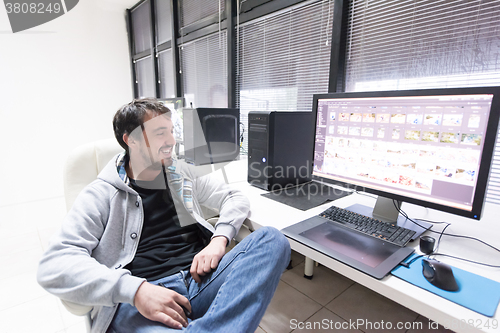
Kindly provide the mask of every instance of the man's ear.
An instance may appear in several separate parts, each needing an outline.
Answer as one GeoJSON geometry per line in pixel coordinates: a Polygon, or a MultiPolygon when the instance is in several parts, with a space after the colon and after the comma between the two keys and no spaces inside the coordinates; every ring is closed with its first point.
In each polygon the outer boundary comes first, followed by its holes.
{"type": "Polygon", "coordinates": [[[135,141],[129,134],[125,133],[124,133],[122,137],[122,138],[126,145],[130,147],[131,145],[135,144],[135,141]]]}

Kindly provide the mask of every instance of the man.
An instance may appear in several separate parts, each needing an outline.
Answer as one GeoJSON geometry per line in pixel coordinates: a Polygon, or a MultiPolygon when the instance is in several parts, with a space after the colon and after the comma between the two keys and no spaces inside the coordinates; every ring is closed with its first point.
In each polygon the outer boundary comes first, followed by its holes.
{"type": "Polygon", "coordinates": [[[290,247],[285,237],[274,228],[261,228],[246,238],[225,255],[225,248],[238,231],[249,211],[248,201],[242,194],[215,180],[209,175],[202,175],[193,167],[173,159],[174,135],[169,110],[156,100],[143,99],[134,101],[122,107],[115,115],[113,122],[115,136],[125,152],[112,159],[95,181],[82,191],[64,221],[61,231],[54,236],[39,265],[38,282],[47,290],[65,301],[92,306],[92,332],[167,332],[181,330],[192,332],[254,332],[270,301],[290,257],[290,247]],[[201,217],[201,204],[219,211],[219,219],[214,228],[201,217]]]}

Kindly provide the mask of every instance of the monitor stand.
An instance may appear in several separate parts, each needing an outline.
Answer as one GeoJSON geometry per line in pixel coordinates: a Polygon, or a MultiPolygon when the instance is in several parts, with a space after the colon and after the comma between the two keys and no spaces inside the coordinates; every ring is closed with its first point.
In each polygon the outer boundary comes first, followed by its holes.
{"type": "Polygon", "coordinates": [[[400,216],[398,210],[401,206],[402,202],[391,199],[386,197],[378,196],[377,201],[374,208],[373,208],[359,204],[354,204],[344,209],[346,209],[366,216],[375,218],[388,223],[393,223],[397,220],[397,225],[414,231],[416,232],[411,239],[412,241],[416,239],[424,232],[432,227],[431,223],[420,221],[416,221],[419,225],[414,223],[403,216],[400,216]],[[394,204],[396,204],[398,208],[397,210],[394,204]]]}

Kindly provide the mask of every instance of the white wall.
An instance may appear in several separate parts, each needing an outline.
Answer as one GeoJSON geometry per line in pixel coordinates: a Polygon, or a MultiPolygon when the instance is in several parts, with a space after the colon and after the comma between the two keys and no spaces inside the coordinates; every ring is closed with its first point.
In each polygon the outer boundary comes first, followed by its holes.
{"type": "Polygon", "coordinates": [[[82,0],[71,11],[52,21],[24,32],[12,33],[4,5],[0,7],[0,207],[30,201],[63,196],[62,175],[63,165],[68,154],[73,148],[85,142],[112,137],[112,118],[116,110],[122,105],[129,102],[133,96],[131,79],[125,11],[139,0],[82,0]]]}

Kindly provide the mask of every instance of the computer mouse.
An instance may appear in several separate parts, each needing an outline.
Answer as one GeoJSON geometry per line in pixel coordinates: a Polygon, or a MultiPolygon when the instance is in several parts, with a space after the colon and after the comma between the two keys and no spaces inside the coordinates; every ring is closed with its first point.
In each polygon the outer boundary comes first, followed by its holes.
{"type": "Polygon", "coordinates": [[[452,270],[450,266],[446,264],[433,259],[422,259],[423,273],[424,276],[430,283],[439,288],[448,291],[458,291],[459,287],[456,280],[452,270]]]}

